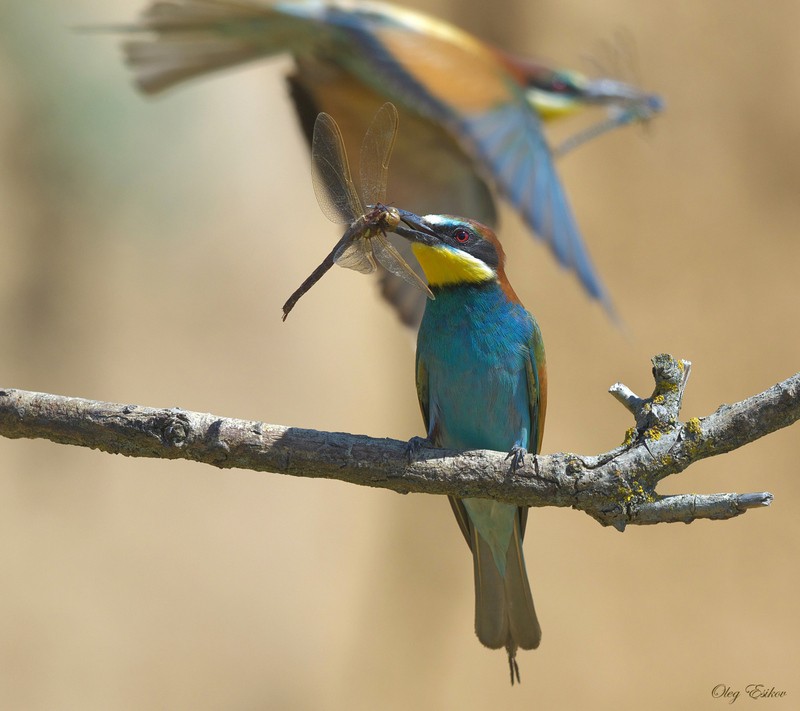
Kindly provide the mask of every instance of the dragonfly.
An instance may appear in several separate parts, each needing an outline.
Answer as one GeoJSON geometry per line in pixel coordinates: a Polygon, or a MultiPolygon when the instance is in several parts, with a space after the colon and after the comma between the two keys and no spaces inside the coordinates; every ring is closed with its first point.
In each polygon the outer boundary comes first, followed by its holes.
{"type": "Polygon", "coordinates": [[[593,124],[562,142],[552,150],[553,157],[559,158],[587,142],[617,128],[637,123],[646,127],[655,116],[664,110],[664,101],[659,95],[647,93],[638,89],[642,84],[639,68],[639,57],[635,36],[625,29],[618,29],[611,41],[601,42],[598,47],[599,58],[587,57],[600,77],[617,76],[631,78],[630,82],[609,78],[597,78],[590,81],[585,93],[585,103],[592,103],[592,97],[599,104],[605,103],[608,114],[606,119],[593,124]],[[615,96],[614,102],[602,101],[600,97],[615,96]]]}
{"type": "Polygon", "coordinates": [[[312,180],[317,201],[324,215],[334,223],[349,224],[344,234],[324,260],[298,288],[282,306],[284,322],[299,299],[322,278],[334,264],[363,273],[374,273],[378,264],[426,294],[430,299],[434,298],[426,283],[403,258],[385,235],[400,224],[404,211],[384,204],[388,177],[388,166],[398,130],[398,111],[392,103],[387,102],[378,110],[363,139],[360,155],[360,197],[353,182],[341,130],[331,115],[323,112],[318,115],[315,122],[312,141],[312,180]]]}
{"type": "Polygon", "coordinates": [[[664,102],[657,94],[641,94],[621,103],[609,109],[609,118],[596,123],[568,138],[552,150],[553,157],[559,158],[583,144],[603,134],[620,127],[638,122],[645,125],[664,109],[664,102]]]}

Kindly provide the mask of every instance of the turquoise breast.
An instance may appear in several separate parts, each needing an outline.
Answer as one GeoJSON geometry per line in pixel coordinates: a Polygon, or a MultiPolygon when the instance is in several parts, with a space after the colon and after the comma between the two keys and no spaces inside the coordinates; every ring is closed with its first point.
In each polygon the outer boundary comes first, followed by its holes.
{"type": "Polygon", "coordinates": [[[530,449],[530,408],[526,369],[529,342],[534,328],[532,318],[520,304],[510,301],[497,282],[487,284],[450,286],[438,289],[435,300],[428,302],[418,337],[417,355],[427,370],[430,425],[437,431],[436,444],[446,448],[510,450],[516,444],[530,449]]]}

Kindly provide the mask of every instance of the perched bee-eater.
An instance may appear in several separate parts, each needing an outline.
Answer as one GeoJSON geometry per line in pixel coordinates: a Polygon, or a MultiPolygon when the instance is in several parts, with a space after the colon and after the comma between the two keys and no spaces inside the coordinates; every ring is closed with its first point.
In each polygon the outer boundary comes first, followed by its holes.
{"type": "MultiPolygon", "coordinates": [[[[575,271],[588,293],[610,308],[609,300],[589,257],[556,171],[539,119],[567,115],[587,105],[605,106],[615,114],[604,125],[620,125],[652,117],[661,107],[659,99],[613,78],[590,80],[575,72],[557,70],[504,52],[455,27],[420,13],[392,5],[356,0],[289,0],[268,4],[252,0],[158,0],[145,11],[139,24],[122,29],[151,35],[127,40],[124,48],[141,90],[154,94],[189,78],[267,56],[291,53],[297,68],[289,79],[293,99],[308,138],[320,110],[336,116],[350,153],[357,147],[375,107],[388,100],[398,107],[402,129],[393,166],[393,201],[419,214],[445,212],[467,214],[489,225],[496,224],[496,209],[486,178],[515,206],[535,233],[547,242],[560,264],[575,271]]],[[[400,316],[412,324],[422,302],[412,300],[400,316]]],[[[396,304],[404,299],[402,292],[393,296],[396,304]]]]}
{"type": "MultiPolygon", "coordinates": [[[[542,337],[535,319],[521,304],[504,274],[504,253],[497,238],[489,228],[471,220],[448,216],[428,216],[421,218],[401,211],[403,224],[395,230],[410,241],[436,299],[428,301],[418,334],[416,365],[417,392],[430,444],[451,449],[491,449],[509,452],[512,468],[518,467],[527,452],[539,453],[542,438],[546,405],[546,366],[542,337]]],[[[475,631],[480,641],[489,648],[506,648],[513,683],[520,675],[515,657],[517,649],[534,649],[542,637],[525,568],[522,546],[528,508],[481,498],[450,499],[452,508],[473,555],[475,588],[475,631]]]]}

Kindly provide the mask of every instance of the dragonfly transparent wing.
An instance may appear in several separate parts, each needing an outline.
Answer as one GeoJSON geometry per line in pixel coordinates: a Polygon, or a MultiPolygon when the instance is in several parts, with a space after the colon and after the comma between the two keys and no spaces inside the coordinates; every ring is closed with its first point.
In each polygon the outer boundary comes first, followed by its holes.
{"type": "MultiPolygon", "coordinates": [[[[362,142],[360,171],[361,187],[363,201],[367,206],[385,202],[389,163],[396,139],[398,128],[398,111],[392,103],[387,102],[377,112],[362,142]]],[[[383,233],[377,233],[369,239],[367,248],[371,247],[374,257],[386,270],[433,298],[427,285],[408,264],[383,233]]]]}
{"type": "Polygon", "coordinates": [[[370,240],[375,257],[381,265],[393,274],[425,293],[430,298],[434,297],[427,285],[405,260],[388,240],[384,234],[378,234],[370,240]]]}
{"type": "Polygon", "coordinates": [[[363,237],[356,236],[338,249],[334,256],[334,260],[337,265],[346,268],[354,270],[360,273],[368,274],[373,272],[377,269],[375,259],[372,253],[371,246],[374,238],[367,239],[363,237]]]}
{"type": "Polygon", "coordinates": [[[311,164],[312,180],[316,197],[322,211],[329,220],[338,223],[350,223],[363,213],[363,209],[352,179],[341,131],[333,118],[328,113],[319,113],[315,123],[312,144],[312,159],[311,164]]]}
{"type": "Polygon", "coordinates": [[[360,167],[361,195],[364,205],[373,205],[385,201],[389,162],[395,144],[398,128],[398,113],[396,107],[391,103],[387,102],[381,106],[372,121],[362,141],[360,159],[360,167]]]}

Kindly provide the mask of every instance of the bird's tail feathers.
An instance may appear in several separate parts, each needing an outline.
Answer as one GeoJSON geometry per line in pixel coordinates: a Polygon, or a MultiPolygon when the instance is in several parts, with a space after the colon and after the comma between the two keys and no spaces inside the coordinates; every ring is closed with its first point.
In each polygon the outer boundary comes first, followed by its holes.
{"type": "Polygon", "coordinates": [[[473,554],[475,587],[475,632],[481,643],[490,648],[498,649],[507,645],[510,635],[510,631],[504,580],[496,564],[489,546],[473,525],[471,546],[473,554]]]}
{"type": "Polygon", "coordinates": [[[507,554],[505,580],[505,596],[509,621],[509,628],[510,636],[521,649],[534,649],[539,646],[541,639],[541,630],[536,613],[525,566],[518,524],[515,522],[514,530],[507,554]]]}
{"type": "Polygon", "coordinates": [[[122,45],[127,62],[133,69],[137,85],[145,93],[154,94],[191,78],[265,57],[298,50],[313,39],[312,28],[307,19],[282,13],[279,9],[258,2],[227,0],[176,0],[155,2],[145,10],[139,23],[123,29],[131,33],[150,33],[147,37],[130,39],[122,45]]]}
{"type": "Polygon", "coordinates": [[[513,534],[507,553],[505,576],[501,575],[489,546],[473,526],[471,546],[473,553],[476,601],[475,616],[475,632],[482,644],[492,649],[507,648],[512,683],[520,677],[515,657],[517,649],[536,649],[541,641],[541,629],[537,618],[523,558],[518,521],[515,521],[513,534]]]}

